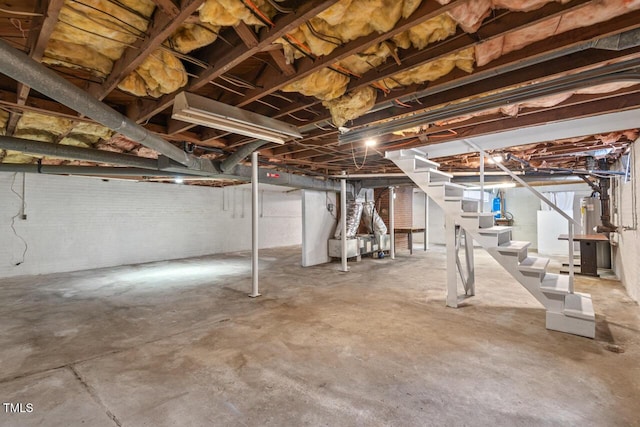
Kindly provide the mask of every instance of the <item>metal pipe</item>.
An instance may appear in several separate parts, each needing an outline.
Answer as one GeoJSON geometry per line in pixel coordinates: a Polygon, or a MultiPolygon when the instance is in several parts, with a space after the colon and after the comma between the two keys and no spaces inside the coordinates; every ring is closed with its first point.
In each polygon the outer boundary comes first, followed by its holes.
{"type": "Polygon", "coordinates": [[[252,290],[249,296],[253,298],[260,296],[259,289],[259,203],[258,180],[258,152],[254,151],[251,155],[252,165],[251,192],[252,190],[252,290]]]}
{"type": "Polygon", "coordinates": [[[182,176],[183,174],[177,172],[157,171],[139,168],[119,167],[80,166],[20,164],[0,164],[0,172],[15,172],[34,173],[58,175],[77,175],[100,176],[119,176],[142,177],[169,177],[182,176]]]}
{"type": "Polygon", "coordinates": [[[395,259],[395,214],[394,210],[395,204],[395,187],[389,187],[389,206],[390,240],[390,255],[391,259],[395,259]]]}
{"type": "Polygon", "coordinates": [[[187,153],[161,138],[151,133],[146,129],[98,100],[22,52],[12,47],[4,41],[0,39],[0,72],[63,104],[109,128],[190,168],[211,171],[215,170],[212,163],[206,159],[201,159],[187,153]]]}
{"type": "MultiPolygon", "coordinates": [[[[348,272],[347,259],[347,227],[346,223],[347,209],[346,205],[347,201],[346,194],[346,180],[344,177],[341,181],[340,199],[341,209],[340,215],[341,221],[340,220],[341,232],[341,271],[348,272]]],[[[346,177],[346,171],[342,171],[342,175],[346,177]]]]}
{"type": "Polygon", "coordinates": [[[19,151],[25,153],[69,159],[90,161],[128,166],[147,169],[158,169],[158,161],[154,159],[149,159],[136,156],[99,150],[29,140],[6,136],[0,136],[0,148],[8,150],[19,151]]]}
{"type": "MultiPolygon", "coordinates": [[[[236,179],[249,181],[252,174],[252,168],[242,165],[237,165],[225,173],[196,171],[174,163],[171,167],[164,167],[160,169],[159,161],[136,156],[99,150],[35,141],[5,136],[0,136],[0,149],[19,151],[39,155],[127,166],[139,169],[148,169],[148,172],[133,170],[131,175],[138,176],[172,176],[177,175],[209,177],[223,179],[236,179]]],[[[340,185],[334,180],[325,180],[282,172],[274,173],[274,169],[259,169],[260,182],[276,185],[325,191],[339,191],[340,185]]],[[[43,166],[39,169],[36,165],[24,165],[0,164],[0,171],[36,173],[53,173],[87,175],[111,172],[116,173],[125,168],[81,167],[66,166],[67,172],[63,167],[43,166]]],[[[353,189],[352,185],[348,183],[348,188],[353,189]]]]}
{"type": "Polygon", "coordinates": [[[484,182],[485,157],[483,152],[481,155],[480,153],[480,208],[479,212],[482,213],[484,212],[484,186],[485,180],[484,182]]]}
{"type": "Polygon", "coordinates": [[[574,294],[574,278],[575,274],[574,269],[575,271],[574,262],[574,225],[570,220],[568,223],[568,228],[569,234],[568,238],[569,248],[569,260],[568,264],[569,268],[569,293],[574,294]]]}
{"type": "Polygon", "coordinates": [[[254,152],[259,148],[270,142],[262,140],[257,140],[250,143],[244,145],[239,148],[227,158],[219,165],[219,168],[223,173],[228,171],[241,162],[245,158],[250,154],[254,152]]]}
{"type": "Polygon", "coordinates": [[[425,216],[424,237],[424,249],[426,252],[429,248],[429,198],[427,194],[428,193],[424,193],[425,203],[424,202],[425,216]]]}

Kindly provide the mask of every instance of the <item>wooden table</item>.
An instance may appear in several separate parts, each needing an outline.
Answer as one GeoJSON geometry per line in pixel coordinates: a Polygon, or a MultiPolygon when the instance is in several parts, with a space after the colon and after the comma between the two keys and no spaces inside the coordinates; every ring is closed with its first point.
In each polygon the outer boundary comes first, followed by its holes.
{"type": "MultiPolygon", "coordinates": [[[[408,247],[411,255],[413,252],[413,246],[412,237],[413,233],[418,232],[424,232],[426,228],[394,228],[394,234],[405,234],[406,232],[408,239],[408,247]]],[[[427,243],[425,239],[425,245],[424,249],[426,252],[427,248],[427,243]]]]}
{"type": "MultiPolygon", "coordinates": [[[[596,246],[598,242],[608,242],[609,240],[605,235],[599,234],[575,234],[573,240],[580,243],[580,270],[579,274],[599,277],[597,270],[597,248],[596,246]]],[[[562,234],[557,238],[560,240],[568,240],[569,238],[567,234],[562,234]]]]}

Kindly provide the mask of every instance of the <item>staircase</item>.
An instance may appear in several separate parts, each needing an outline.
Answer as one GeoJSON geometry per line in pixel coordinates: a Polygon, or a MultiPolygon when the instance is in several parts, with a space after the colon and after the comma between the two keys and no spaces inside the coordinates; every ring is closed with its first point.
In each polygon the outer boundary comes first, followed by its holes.
{"type": "Polygon", "coordinates": [[[569,276],[547,273],[549,258],[529,256],[528,251],[531,242],[511,240],[511,227],[494,226],[494,213],[479,213],[479,200],[464,198],[465,187],[449,182],[452,176],[438,170],[439,164],[430,160],[419,150],[399,150],[386,153],[386,157],[391,160],[405,173],[436,203],[443,209],[445,215],[449,217],[480,245],[546,308],[546,325],[547,329],[593,338],[595,334],[595,315],[590,295],[571,291],[569,276]]]}

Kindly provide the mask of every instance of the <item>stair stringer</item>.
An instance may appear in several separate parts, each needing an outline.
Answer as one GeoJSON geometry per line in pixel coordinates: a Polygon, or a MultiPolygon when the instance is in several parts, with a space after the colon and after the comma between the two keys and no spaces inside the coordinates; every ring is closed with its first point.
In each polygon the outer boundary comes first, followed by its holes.
{"type": "Polygon", "coordinates": [[[519,267],[520,262],[526,257],[526,253],[506,254],[501,252],[499,245],[505,240],[500,240],[499,234],[495,236],[483,234],[480,227],[480,218],[476,224],[461,216],[465,212],[477,212],[477,201],[474,209],[465,208],[465,203],[473,208],[473,201],[464,199],[464,191],[456,193],[450,189],[458,185],[450,183],[447,177],[443,182],[443,175],[438,176],[440,181],[436,185],[430,179],[434,169],[416,171],[415,162],[411,166],[404,158],[402,162],[394,161],[412,181],[416,183],[426,195],[442,208],[445,214],[454,220],[455,224],[461,226],[477,242],[522,285],[546,308],[546,328],[591,338],[595,338],[595,321],[590,294],[572,294],[567,291],[546,291],[541,288],[545,277],[556,280],[558,275],[551,273],[546,273],[546,268],[541,271],[522,271],[519,267]],[[581,298],[589,307],[582,313],[567,309],[568,298],[581,298]]]}

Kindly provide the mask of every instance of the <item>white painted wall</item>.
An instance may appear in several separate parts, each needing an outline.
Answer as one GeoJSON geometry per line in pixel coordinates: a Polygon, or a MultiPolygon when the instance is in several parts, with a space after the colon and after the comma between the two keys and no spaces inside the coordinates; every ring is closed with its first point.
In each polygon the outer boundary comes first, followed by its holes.
{"type": "MultiPolygon", "coordinates": [[[[438,244],[445,244],[444,221],[443,211],[433,200],[429,199],[429,243],[438,244]]],[[[425,223],[425,193],[418,189],[415,189],[413,195],[413,227],[418,228],[424,227],[425,223]]],[[[413,238],[413,243],[424,243],[424,233],[414,233],[413,238]]]]}
{"type": "MultiPolygon", "coordinates": [[[[541,203],[539,199],[532,194],[528,189],[519,187],[513,188],[505,189],[506,210],[512,214],[514,218],[514,222],[512,236],[514,240],[528,241],[532,242],[531,249],[538,249],[538,238],[537,211],[540,210],[541,203]]],[[[557,185],[541,186],[536,186],[535,189],[540,192],[559,192],[572,191],[575,193],[574,198],[574,217],[580,224],[580,198],[590,196],[591,191],[587,184],[581,183],[576,184],[557,185]]],[[[578,228],[575,233],[581,232],[578,228]]]]}
{"type": "MultiPolygon", "coordinates": [[[[532,242],[531,249],[537,249],[537,212],[540,208],[540,200],[534,196],[525,188],[505,189],[506,210],[514,215],[513,240],[523,240],[532,242]]],[[[429,237],[430,243],[439,244],[445,244],[443,211],[430,199],[429,204],[430,213],[429,220],[430,230],[429,237]]],[[[591,194],[589,187],[585,184],[572,184],[535,187],[540,192],[575,191],[574,210],[579,221],[580,199],[591,194]]],[[[424,192],[415,188],[413,202],[413,227],[424,227],[424,192]]],[[[413,242],[424,242],[421,233],[415,233],[413,242]]],[[[487,203],[484,211],[490,211],[491,203],[487,203]]]]}
{"type": "Polygon", "coordinates": [[[640,301],[640,269],[638,265],[640,258],[640,233],[637,229],[638,201],[638,190],[640,182],[640,162],[636,146],[640,141],[636,141],[633,147],[631,178],[630,182],[625,183],[623,178],[616,180],[619,184],[614,196],[614,203],[617,213],[614,213],[614,224],[624,228],[618,233],[612,233],[612,241],[617,242],[617,246],[613,246],[613,268],[627,290],[628,294],[636,301],[640,301]]]}
{"type": "Polygon", "coordinates": [[[330,262],[331,259],[328,254],[328,240],[333,234],[335,230],[337,222],[336,215],[336,193],[318,191],[304,190],[302,193],[302,266],[306,267],[330,262]],[[328,208],[329,204],[333,206],[330,212],[328,208]]]}
{"type": "MultiPolygon", "coordinates": [[[[106,182],[99,179],[27,174],[25,187],[26,221],[15,216],[21,214],[22,174],[0,173],[0,277],[68,271],[179,258],[251,249],[251,199],[249,186],[218,188],[111,180],[106,182]],[[23,260],[24,244],[20,237],[27,243],[27,250],[23,260]],[[17,195],[10,190],[15,176],[13,187],[17,195]],[[14,221],[15,235],[10,226],[14,221]]],[[[301,244],[301,191],[283,192],[281,187],[261,186],[260,248],[301,244]]]]}

